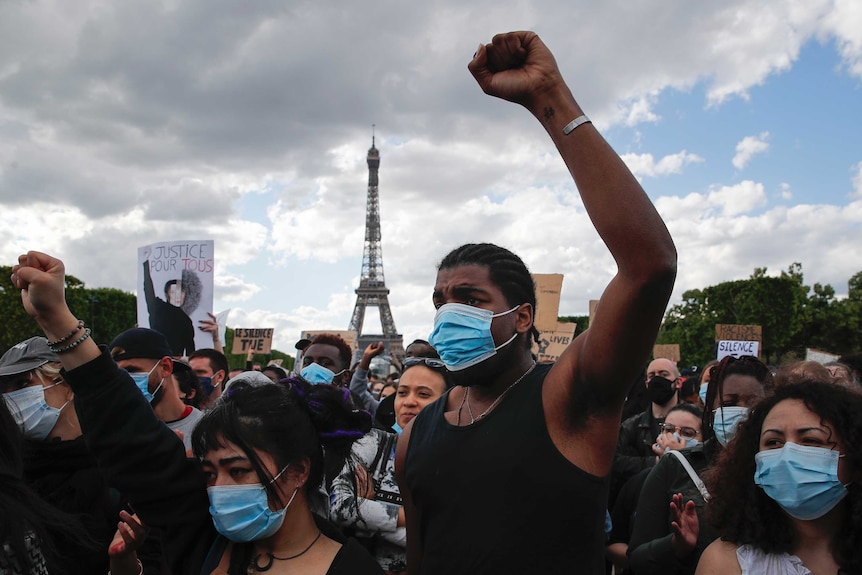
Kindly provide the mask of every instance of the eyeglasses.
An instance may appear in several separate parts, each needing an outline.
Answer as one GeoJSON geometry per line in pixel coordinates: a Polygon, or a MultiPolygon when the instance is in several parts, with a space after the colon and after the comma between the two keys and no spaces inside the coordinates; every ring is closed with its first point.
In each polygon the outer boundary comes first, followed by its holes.
{"type": "Polygon", "coordinates": [[[672,424],[664,423],[660,424],[660,428],[663,433],[672,433],[678,432],[680,436],[690,438],[695,438],[699,432],[695,429],[691,427],[685,426],[679,427],[672,424]]]}
{"type": "Polygon", "coordinates": [[[428,367],[434,369],[446,369],[445,364],[441,360],[436,358],[414,357],[404,358],[402,364],[405,369],[418,365],[423,364],[428,367]]]}

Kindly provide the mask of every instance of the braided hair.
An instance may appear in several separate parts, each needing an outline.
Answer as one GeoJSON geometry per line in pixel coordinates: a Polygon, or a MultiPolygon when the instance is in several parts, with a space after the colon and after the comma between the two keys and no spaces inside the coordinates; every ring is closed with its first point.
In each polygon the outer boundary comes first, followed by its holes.
{"type": "MultiPolygon", "coordinates": [[[[453,250],[445,256],[438,266],[438,270],[451,269],[459,266],[470,265],[482,266],[488,268],[490,280],[500,288],[509,305],[514,306],[529,302],[532,306],[534,320],[537,306],[535,287],[531,274],[521,258],[505,248],[489,243],[479,243],[475,244],[465,244],[453,250]]],[[[535,341],[539,342],[539,333],[534,324],[530,329],[530,333],[535,341]]],[[[531,348],[532,342],[527,337],[527,347],[531,348]]]]}

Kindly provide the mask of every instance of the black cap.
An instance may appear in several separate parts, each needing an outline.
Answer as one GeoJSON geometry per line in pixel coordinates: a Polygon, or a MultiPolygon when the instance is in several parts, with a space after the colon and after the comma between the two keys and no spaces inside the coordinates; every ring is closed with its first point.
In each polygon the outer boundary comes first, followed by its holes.
{"type": "Polygon", "coordinates": [[[295,344],[295,349],[302,351],[303,350],[307,348],[311,343],[311,339],[305,338],[298,340],[295,344]]]}
{"type": "Polygon", "coordinates": [[[60,362],[59,356],[49,350],[47,338],[36,336],[17,344],[8,350],[0,359],[0,376],[14,375],[30,371],[50,362],[60,362]]]}
{"type": "Polygon", "coordinates": [[[132,328],[120,334],[110,343],[109,348],[112,358],[116,361],[141,358],[156,359],[174,356],[165,336],[157,331],[145,328],[132,328]]]}

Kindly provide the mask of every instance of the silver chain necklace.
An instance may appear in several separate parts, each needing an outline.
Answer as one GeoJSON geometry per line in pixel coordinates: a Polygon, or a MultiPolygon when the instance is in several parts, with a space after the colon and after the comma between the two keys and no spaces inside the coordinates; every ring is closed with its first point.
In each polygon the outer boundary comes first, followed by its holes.
{"type": "Polygon", "coordinates": [[[459,408],[457,422],[460,426],[461,413],[466,402],[468,414],[470,417],[470,423],[471,425],[485,417],[490,411],[492,411],[508,392],[533,371],[536,366],[535,360],[528,369],[496,398],[478,417],[474,417],[468,397],[469,395],[470,387],[466,388],[465,393],[459,408]]]}

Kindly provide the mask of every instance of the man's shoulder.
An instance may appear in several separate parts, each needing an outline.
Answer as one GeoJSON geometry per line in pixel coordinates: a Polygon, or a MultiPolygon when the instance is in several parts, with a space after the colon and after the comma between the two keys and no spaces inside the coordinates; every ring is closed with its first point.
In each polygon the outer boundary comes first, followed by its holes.
{"type": "Polygon", "coordinates": [[[621,426],[625,428],[634,428],[638,427],[649,426],[651,415],[652,417],[651,407],[647,407],[644,411],[631,416],[622,422],[621,426]]]}

